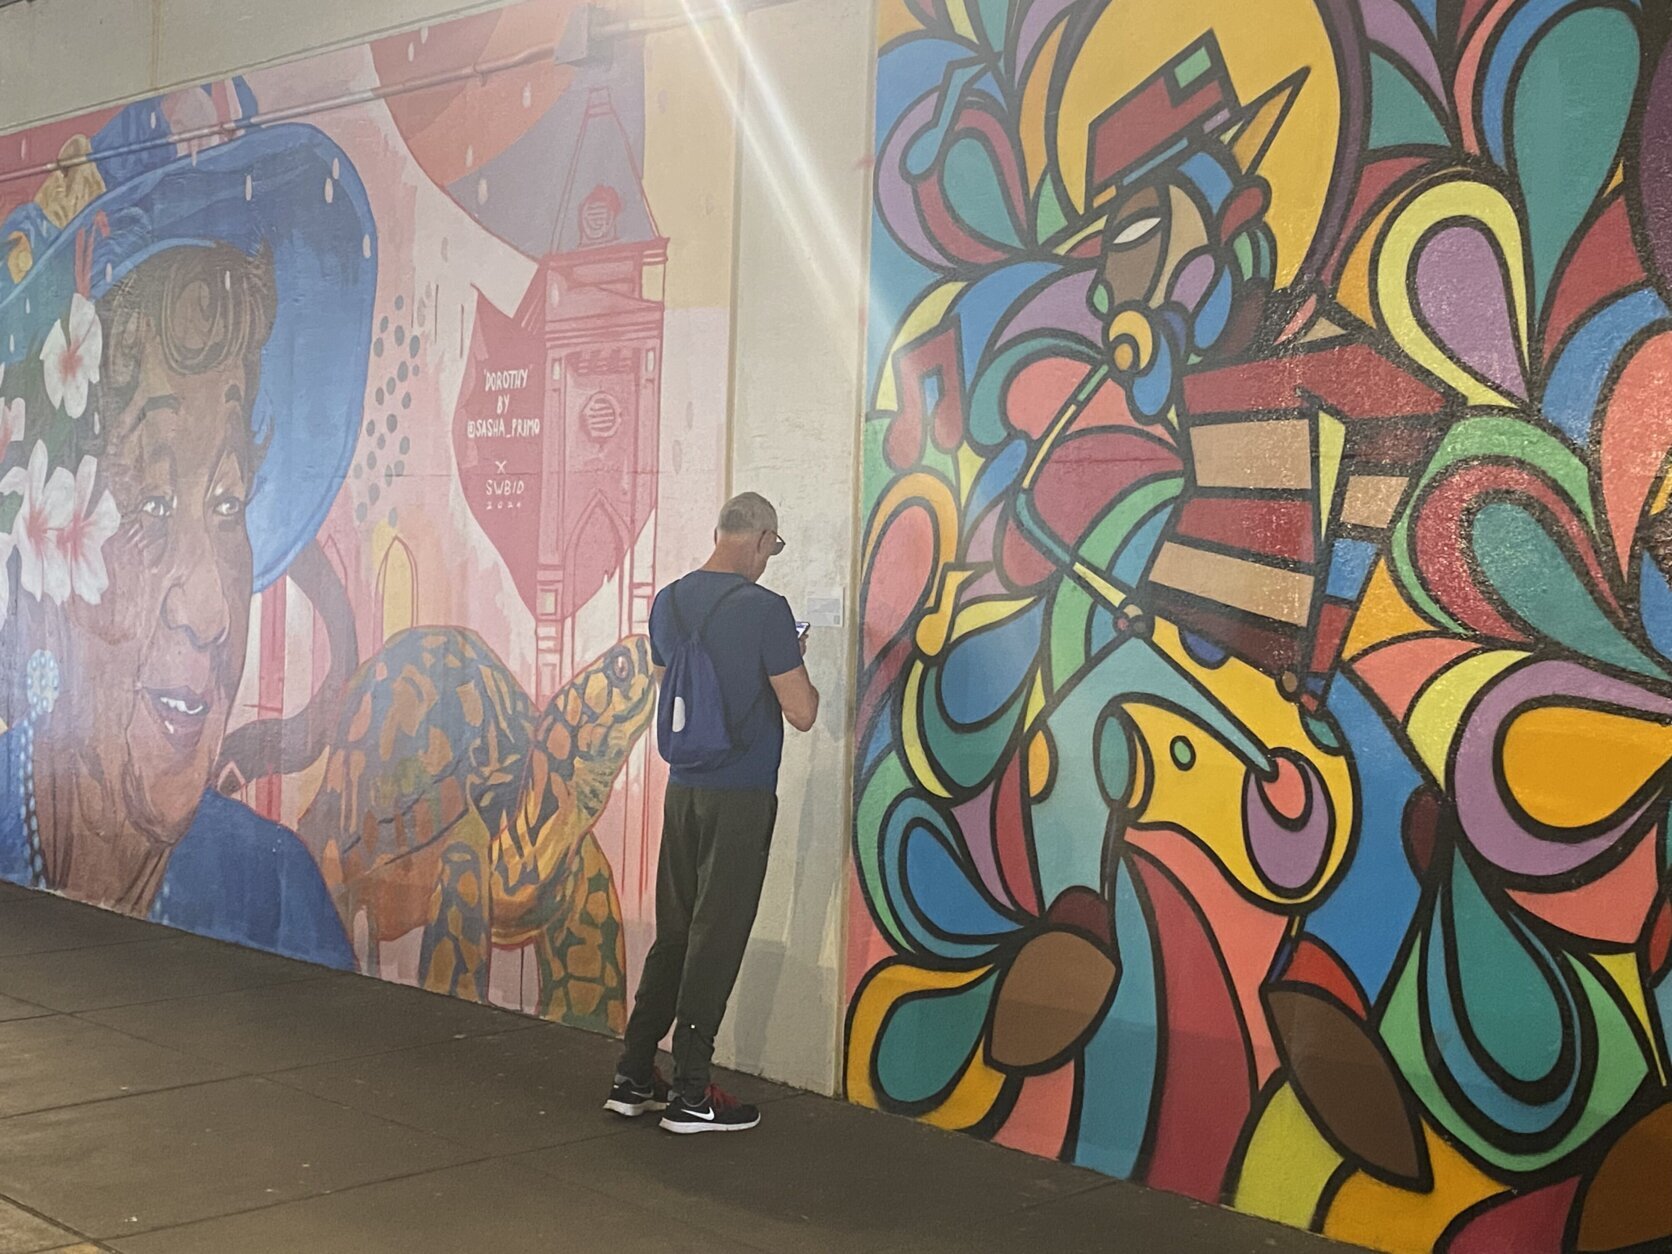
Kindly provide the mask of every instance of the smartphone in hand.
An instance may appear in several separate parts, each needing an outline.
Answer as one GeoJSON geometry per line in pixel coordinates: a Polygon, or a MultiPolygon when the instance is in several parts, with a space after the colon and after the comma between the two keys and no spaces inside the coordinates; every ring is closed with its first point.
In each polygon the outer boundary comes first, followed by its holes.
{"type": "Polygon", "coordinates": [[[804,641],[810,629],[810,623],[803,621],[796,621],[794,625],[798,641],[804,641]]]}

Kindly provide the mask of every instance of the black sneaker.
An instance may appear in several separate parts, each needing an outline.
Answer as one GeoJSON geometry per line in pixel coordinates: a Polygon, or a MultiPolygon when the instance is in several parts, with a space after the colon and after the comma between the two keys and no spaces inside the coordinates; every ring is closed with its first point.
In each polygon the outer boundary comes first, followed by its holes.
{"type": "Polygon", "coordinates": [[[668,1108],[670,1090],[659,1069],[654,1069],[650,1083],[645,1084],[617,1076],[609,1097],[605,1104],[605,1109],[629,1118],[664,1111],[668,1108]]]}
{"type": "Polygon", "coordinates": [[[694,1101],[677,1094],[672,1097],[660,1123],[661,1129],[680,1134],[741,1131],[754,1128],[760,1123],[760,1113],[755,1106],[742,1104],[719,1088],[711,1085],[702,1099],[694,1101]]]}

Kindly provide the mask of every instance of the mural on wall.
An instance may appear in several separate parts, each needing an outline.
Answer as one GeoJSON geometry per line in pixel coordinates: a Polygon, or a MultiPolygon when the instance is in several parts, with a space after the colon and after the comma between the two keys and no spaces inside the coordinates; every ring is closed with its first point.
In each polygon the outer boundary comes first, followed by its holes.
{"type": "MultiPolygon", "coordinates": [[[[645,70],[639,44],[587,54],[582,10],[564,0],[538,1],[0,140],[0,719],[0,876],[223,938],[608,1031],[625,1023],[628,916],[649,913],[642,887],[617,891],[620,859],[642,856],[660,783],[644,753],[652,690],[645,628],[659,551],[688,562],[683,535],[658,550],[665,263],[669,252],[644,192],[645,70]]],[[[675,485],[706,514],[722,487],[700,464],[675,485]]]]}
{"type": "Polygon", "coordinates": [[[1666,835],[1672,739],[1672,310],[1672,75],[1664,14],[1629,0],[886,0],[879,47],[851,981],[845,1082],[855,1100],[1380,1249],[1453,1251],[1662,1248],[1672,1240],[1672,1205],[1657,1173],[1672,1136],[1672,928],[1666,835]]]}

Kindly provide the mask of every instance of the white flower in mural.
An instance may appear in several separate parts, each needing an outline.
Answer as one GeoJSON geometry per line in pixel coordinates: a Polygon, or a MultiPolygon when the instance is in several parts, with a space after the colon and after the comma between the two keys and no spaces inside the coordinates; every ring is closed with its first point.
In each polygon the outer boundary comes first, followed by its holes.
{"type": "Polygon", "coordinates": [[[86,409],[90,385],[99,381],[103,342],[101,324],[93,304],[79,293],[72,296],[68,321],[54,324],[41,355],[47,394],[53,405],[62,408],[71,419],[79,419],[86,409]]]}
{"type": "MultiPolygon", "coordinates": [[[[58,548],[69,571],[73,594],[89,604],[98,605],[110,581],[102,549],[120,526],[120,513],[109,490],[101,490],[94,504],[97,481],[97,460],[92,457],[84,457],[73,479],[73,507],[70,520],[57,534],[58,548]]],[[[67,471],[60,469],[52,476],[67,475],[67,471]]]]}
{"type": "Polygon", "coordinates": [[[75,479],[62,467],[48,475],[48,455],[44,442],[37,442],[26,467],[13,467],[0,481],[0,494],[21,493],[23,499],[12,529],[12,540],[20,555],[20,581],[24,589],[38,600],[44,595],[61,604],[71,591],[70,571],[56,536],[69,522],[75,507],[75,479]]]}
{"type": "Polygon", "coordinates": [[[0,460],[4,459],[12,443],[22,439],[25,431],[25,401],[20,397],[8,402],[0,399],[0,460]]]}

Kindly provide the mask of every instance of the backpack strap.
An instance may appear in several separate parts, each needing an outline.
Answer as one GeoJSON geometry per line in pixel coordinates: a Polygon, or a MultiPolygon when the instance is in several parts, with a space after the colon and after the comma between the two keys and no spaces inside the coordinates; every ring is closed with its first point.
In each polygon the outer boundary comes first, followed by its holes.
{"type": "Polygon", "coordinates": [[[739,582],[720,594],[699,621],[694,632],[688,629],[684,615],[679,611],[677,590],[678,586],[684,582],[683,578],[669,588],[668,605],[683,641],[701,640],[710,621],[723,603],[734,594],[750,584],[739,575],[739,582]]]}

